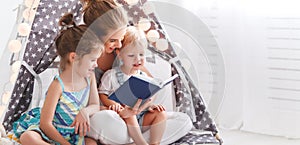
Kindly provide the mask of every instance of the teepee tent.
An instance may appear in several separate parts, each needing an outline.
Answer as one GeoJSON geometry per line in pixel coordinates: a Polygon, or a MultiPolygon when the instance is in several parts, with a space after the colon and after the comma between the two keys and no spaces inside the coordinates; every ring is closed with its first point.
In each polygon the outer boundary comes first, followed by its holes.
{"type": "MultiPolygon", "coordinates": [[[[8,106],[2,124],[8,132],[12,129],[12,123],[18,119],[22,113],[28,109],[32,100],[32,96],[34,85],[34,79],[39,80],[39,74],[41,73],[49,67],[55,67],[53,63],[56,57],[54,49],[53,41],[59,30],[57,22],[60,16],[67,12],[71,12],[75,14],[76,19],[79,21],[82,7],[80,0],[40,0],[38,7],[36,9],[36,14],[33,20],[30,33],[27,39],[22,63],[8,106]]],[[[118,3],[125,8],[130,18],[129,24],[142,24],[142,21],[147,21],[147,26],[143,25],[145,33],[147,36],[150,43],[149,50],[154,54],[158,55],[165,60],[171,63],[172,67],[172,74],[180,74],[180,77],[174,81],[175,90],[176,104],[178,111],[187,113],[193,121],[194,129],[210,131],[215,135],[218,133],[217,127],[209,113],[205,103],[198,89],[189,74],[183,66],[183,62],[178,58],[173,45],[170,41],[166,31],[158,18],[155,14],[154,5],[146,0],[133,1],[117,0],[118,3]]]]}
{"type": "Polygon", "coordinates": [[[41,0],[39,4],[31,29],[26,45],[22,63],[11,97],[3,122],[3,126],[8,130],[11,130],[12,126],[12,122],[16,121],[20,116],[24,112],[29,108],[32,98],[32,94],[34,86],[34,79],[40,80],[38,74],[39,74],[49,67],[55,59],[56,55],[53,43],[53,41],[59,31],[58,30],[58,21],[60,16],[64,13],[69,11],[73,11],[75,13],[80,14],[79,10],[81,7],[80,2],[56,1],[44,0],[46,1],[41,0]]]}

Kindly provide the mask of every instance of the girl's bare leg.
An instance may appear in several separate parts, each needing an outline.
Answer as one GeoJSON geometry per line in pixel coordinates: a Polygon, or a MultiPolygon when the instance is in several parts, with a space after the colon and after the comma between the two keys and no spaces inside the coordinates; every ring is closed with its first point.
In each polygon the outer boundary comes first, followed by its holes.
{"type": "Polygon", "coordinates": [[[95,141],[94,139],[87,137],[85,137],[85,144],[88,145],[97,145],[96,139],[95,141]]]}
{"type": "Polygon", "coordinates": [[[42,138],[40,134],[34,131],[25,131],[20,137],[20,141],[22,145],[50,145],[49,143],[45,142],[42,138]]]}

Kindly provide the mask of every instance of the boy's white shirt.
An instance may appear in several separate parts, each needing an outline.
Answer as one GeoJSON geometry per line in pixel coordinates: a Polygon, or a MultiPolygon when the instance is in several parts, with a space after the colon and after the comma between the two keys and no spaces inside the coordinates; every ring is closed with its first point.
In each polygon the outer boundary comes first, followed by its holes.
{"type": "MultiPolygon", "coordinates": [[[[114,69],[111,69],[105,72],[101,79],[101,83],[98,90],[98,93],[109,95],[114,92],[114,91],[120,87],[120,85],[116,76],[117,71],[116,68],[112,68],[114,69]]],[[[123,72],[123,77],[124,81],[128,79],[129,79],[130,75],[128,75],[124,73],[123,72]]],[[[139,71],[134,75],[140,75],[141,70],[137,70],[139,71]]],[[[141,75],[147,75],[143,71],[141,75]]]]}

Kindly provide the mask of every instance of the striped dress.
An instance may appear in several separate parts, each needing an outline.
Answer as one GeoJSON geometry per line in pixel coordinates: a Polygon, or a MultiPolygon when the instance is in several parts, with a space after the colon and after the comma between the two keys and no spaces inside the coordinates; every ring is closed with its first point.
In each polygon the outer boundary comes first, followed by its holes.
{"type": "MultiPolygon", "coordinates": [[[[59,99],[56,108],[53,120],[53,124],[54,126],[62,136],[72,144],[77,145],[84,145],[84,137],[80,137],[79,134],[75,134],[75,130],[74,127],[70,127],[75,118],[79,111],[87,105],[89,96],[90,87],[90,83],[87,78],[88,85],[87,87],[77,92],[68,92],[64,91],[64,85],[60,77],[56,76],[55,78],[59,81],[62,88],[62,95],[59,99]]],[[[58,144],[58,143],[50,139],[43,133],[39,127],[40,121],[40,116],[41,108],[37,107],[22,115],[17,121],[13,123],[13,133],[16,139],[19,139],[22,133],[27,130],[33,130],[41,134],[42,138],[49,143],[53,143],[58,144]]]]}

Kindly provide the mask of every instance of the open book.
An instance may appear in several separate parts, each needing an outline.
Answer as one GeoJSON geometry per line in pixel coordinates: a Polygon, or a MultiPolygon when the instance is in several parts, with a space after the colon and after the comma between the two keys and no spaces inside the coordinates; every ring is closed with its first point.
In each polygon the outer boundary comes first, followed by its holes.
{"type": "Polygon", "coordinates": [[[110,95],[109,94],[109,99],[113,100],[121,104],[124,104],[128,106],[133,107],[139,98],[143,100],[141,104],[145,103],[147,99],[148,99],[165,86],[170,83],[177,77],[178,77],[178,74],[176,74],[171,77],[167,79],[164,81],[160,81],[157,79],[152,78],[145,76],[132,76],[121,85],[115,92],[110,95]]]}

